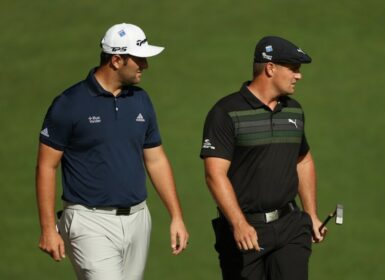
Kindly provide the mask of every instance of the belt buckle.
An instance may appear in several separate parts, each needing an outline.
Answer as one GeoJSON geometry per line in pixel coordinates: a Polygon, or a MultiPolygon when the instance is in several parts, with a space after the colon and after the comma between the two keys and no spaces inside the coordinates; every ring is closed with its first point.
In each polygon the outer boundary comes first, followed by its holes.
{"type": "Polygon", "coordinates": [[[274,211],[266,213],[265,214],[266,223],[268,223],[278,220],[279,216],[279,214],[278,210],[274,210],[274,211]]]}
{"type": "Polygon", "coordinates": [[[117,208],[116,213],[116,215],[130,215],[131,208],[117,208]]]}

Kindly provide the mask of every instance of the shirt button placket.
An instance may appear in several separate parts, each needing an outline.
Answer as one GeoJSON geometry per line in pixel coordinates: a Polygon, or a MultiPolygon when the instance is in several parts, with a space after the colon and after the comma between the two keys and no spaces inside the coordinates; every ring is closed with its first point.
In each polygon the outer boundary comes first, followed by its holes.
{"type": "Polygon", "coordinates": [[[114,97],[114,101],[115,111],[115,119],[118,119],[118,109],[119,111],[118,105],[118,101],[117,97],[114,97]]]}

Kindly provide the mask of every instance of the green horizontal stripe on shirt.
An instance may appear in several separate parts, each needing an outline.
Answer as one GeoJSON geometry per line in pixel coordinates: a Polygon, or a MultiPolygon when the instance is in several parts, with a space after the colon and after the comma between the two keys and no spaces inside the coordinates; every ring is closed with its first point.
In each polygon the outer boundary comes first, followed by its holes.
{"type": "Polygon", "coordinates": [[[267,132],[247,133],[243,134],[239,134],[237,135],[237,139],[242,140],[259,139],[263,139],[272,137],[272,135],[271,131],[267,131],[267,132]]]}
{"type": "Polygon", "coordinates": [[[286,131],[282,130],[280,131],[276,131],[270,132],[272,131],[263,132],[249,133],[239,134],[237,135],[237,139],[243,140],[256,139],[261,139],[273,137],[302,137],[303,130],[293,131],[294,130],[286,131]]]}
{"type": "Polygon", "coordinates": [[[227,113],[229,114],[229,115],[235,123],[240,122],[254,121],[261,120],[272,119],[270,118],[277,119],[298,119],[303,120],[303,113],[301,109],[297,108],[284,108],[282,111],[273,113],[265,110],[265,109],[252,110],[242,111],[235,111],[227,113]]]}
{"type": "MultiPolygon", "coordinates": [[[[263,108],[259,108],[261,109],[248,110],[238,111],[234,111],[227,113],[232,117],[238,117],[254,115],[265,114],[270,114],[271,112],[263,108]]],[[[288,113],[290,113],[303,114],[303,110],[300,108],[293,108],[284,107],[281,111],[277,112],[288,113]]]]}
{"type": "Polygon", "coordinates": [[[279,131],[274,131],[273,133],[273,137],[302,137],[303,131],[301,130],[281,130],[279,131]]]}
{"type": "Polygon", "coordinates": [[[254,109],[256,110],[251,110],[237,111],[233,111],[228,113],[232,118],[235,117],[249,116],[263,114],[270,114],[270,112],[265,110],[266,109],[254,109]]]}
{"type": "Polygon", "coordinates": [[[235,123],[240,123],[253,121],[257,121],[270,120],[271,118],[271,114],[269,113],[265,113],[267,114],[249,115],[233,117],[232,120],[235,123]]]}
{"type": "Polygon", "coordinates": [[[254,146],[261,145],[274,144],[287,143],[292,144],[290,143],[300,144],[302,140],[301,137],[268,137],[270,138],[258,139],[240,139],[236,141],[236,145],[239,146],[254,146]]]}

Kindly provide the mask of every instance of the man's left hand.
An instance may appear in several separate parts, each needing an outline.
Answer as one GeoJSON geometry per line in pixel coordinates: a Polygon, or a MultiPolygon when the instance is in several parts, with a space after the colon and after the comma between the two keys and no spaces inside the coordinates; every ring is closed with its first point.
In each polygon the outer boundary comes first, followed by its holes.
{"type": "Polygon", "coordinates": [[[182,219],[173,219],[171,223],[170,229],[171,239],[171,243],[172,253],[173,255],[177,255],[187,248],[188,241],[189,237],[189,235],[182,219]]]}
{"type": "Polygon", "coordinates": [[[313,231],[312,233],[313,237],[312,239],[313,243],[319,243],[323,241],[327,233],[327,228],[325,227],[320,231],[319,229],[322,224],[318,217],[311,217],[313,225],[313,231]]]}

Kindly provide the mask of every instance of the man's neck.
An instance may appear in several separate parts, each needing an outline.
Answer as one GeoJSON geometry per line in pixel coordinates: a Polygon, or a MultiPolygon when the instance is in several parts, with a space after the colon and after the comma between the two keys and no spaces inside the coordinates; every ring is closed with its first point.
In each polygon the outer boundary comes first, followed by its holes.
{"type": "Polygon", "coordinates": [[[117,81],[116,77],[112,71],[111,73],[111,70],[106,68],[106,66],[100,66],[102,67],[98,67],[94,74],[97,81],[102,87],[105,90],[111,93],[112,95],[117,96],[121,91],[121,86],[119,82],[117,81]]]}
{"type": "Polygon", "coordinates": [[[268,86],[267,86],[262,83],[256,82],[254,79],[248,86],[248,88],[253,95],[257,98],[264,104],[270,108],[272,111],[276,107],[278,100],[279,96],[276,95],[273,90],[269,89],[268,86]]]}

